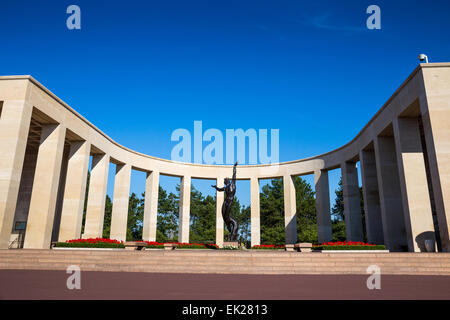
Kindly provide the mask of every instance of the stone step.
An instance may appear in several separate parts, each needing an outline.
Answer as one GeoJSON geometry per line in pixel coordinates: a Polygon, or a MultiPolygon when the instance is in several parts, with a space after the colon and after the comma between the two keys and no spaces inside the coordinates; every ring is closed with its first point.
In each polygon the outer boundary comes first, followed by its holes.
{"type": "Polygon", "coordinates": [[[227,256],[246,256],[250,255],[255,256],[273,256],[277,257],[282,256],[300,256],[305,255],[332,256],[343,255],[360,257],[361,255],[368,256],[397,256],[406,257],[410,256],[422,258],[441,256],[448,256],[448,253],[419,253],[421,254],[405,252],[399,253],[394,252],[388,253],[372,253],[369,251],[362,253],[343,252],[341,253],[328,253],[325,251],[321,253],[304,253],[280,251],[264,250],[229,251],[215,250],[195,250],[181,249],[168,251],[164,250],[146,250],[142,251],[134,250],[126,250],[122,249],[118,250],[91,250],[87,249],[83,250],[70,250],[60,249],[56,250],[40,249],[24,249],[16,250],[0,249],[0,255],[9,254],[15,255],[20,254],[33,254],[37,253],[46,254],[98,254],[114,254],[118,252],[122,254],[158,254],[167,255],[182,254],[186,256],[191,255],[199,256],[200,255],[220,255],[227,254],[227,256]]]}
{"type": "Polygon", "coordinates": [[[1,259],[0,262],[3,265],[18,265],[22,264],[51,265],[60,263],[65,265],[72,264],[87,264],[120,265],[147,266],[167,266],[176,265],[189,267],[196,266],[215,266],[219,265],[228,266],[244,266],[285,267],[293,268],[298,267],[319,267],[323,268],[332,267],[365,267],[372,263],[376,263],[381,267],[388,267],[392,266],[397,267],[449,267],[449,264],[445,262],[423,263],[411,261],[391,263],[387,262],[378,263],[375,261],[368,261],[355,263],[349,262],[337,262],[333,261],[323,262],[298,262],[284,263],[263,261],[259,262],[249,261],[217,261],[213,260],[203,261],[194,260],[176,261],[177,262],[162,259],[158,260],[141,261],[119,260],[115,260],[75,259],[56,259],[58,258],[48,259],[37,258],[35,259],[1,259]]]}
{"type": "MultiPolygon", "coordinates": [[[[377,262],[359,263],[338,263],[334,262],[320,263],[275,263],[264,262],[256,263],[241,261],[236,262],[230,261],[208,261],[204,262],[194,261],[187,261],[174,263],[171,261],[109,261],[101,260],[103,261],[88,260],[84,261],[80,260],[59,260],[55,259],[53,260],[23,261],[8,261],[4,263],[17,264],[23,263],[30,264],[42,264],[51,265],[56,263],[73,264],[96,264],[119,265],[128,264],[126,265],[147,266],[164,266],[171,265],[191,267],[200,266],[211,266],[213,267],[218,265],[227,266],[238,266],[242,267],[251,266],[276,267],[281,268],[287,267],[291,268],[302,267],[308,268],[309,267],[321,268],[334,267],[366,267],[372,263],[376,263],[377,262]]],[[[422,264],[410,262],[398,263],[385,263],[376,264],[381,267],[388,267],[392,266],[399,267],[449,267],[449,265],[445,263],[422,264]]]]}
{"type": "MultiPolygon", "coordinates": [[[[321,259],[289,259],[285,260],[269,259],[250,259],[240,258],[232,259],[220,257],[210,257],[206,259],[201,259],[178,257],[135,257],[132,263],[152,263],[156,264],[160,263],[203,264],[214,264],[218,263],[229,264],[257,264],[280,265],[321,265],[325,266],[338,265],[366,265],[369,263],[405,265],[423,265],[424,261],[417,259],[380,259],[376,258],[368,259],[339,259],[335,258],[321,259]]],[[[5,257],[0,257],[0,261],[5,262],[32,262],[49,263],[62,261],[83,262],[94,262],[123,263],[129,263],[131,257],[111,257],[79,256],[75,257],[65,256],[42,256],[21,257],[15,257],[11,256],[5,257]]],[[[446,259],[434,259],[426,262],[426,265],[450,265],[450,261],[446,259]]]]}
{"type": "Polygon", "coordinates": [[[18,261],[23,262],[32,261],[36,262],[79,261],[96,261],[94,262],[108,261],[112,263],[122,261],[127,263],[131,260],[137,263],[203,263],[242,263],[264,264],[271,263],[278,265],[293,265],[297,264],[312,265],[317,265],[321,264],[325,265],[348,264],[352,265],[360,263],[365,264],[405,264],[409,265],[420,264],[433,265],[431,264],[444,265],[450,265],[450,259],[446,257],[440,257],[425,259],[418,257],[405,257],[401,258],[393,257],[372,257],[363,259],[355,257],[350,258],[339,256],[328,257],[324,256],[296,257],[280,257],[276,258],[254,257],[232,257],[234,258],[219,256],[197,257],[178,255],[166,255],[136,254],[120,253],[105,255],[79,254],[75,255],[45,254],[35,254],[29,255],[0,255],[0,261],[18,261]]]}
{"type": "MultiPolygon", "coordinates": [[[[160,263],[156,264],[146,263],[134,263],[132,264],[123,262],[121,263],[90,262],[68,261],[56,261],[54,262],[0,262],[0,268],[6,268],[13,269],[17,267],[26,265],[31,266],[45,266],[51,269],[58,265],[64,266],[75,265],[83,266],[84,265],[109,266],[120,269],[123,266],[128,266],[132,268],[145,268],[152,269],[156,268],[181,267],[185,269],[185,270],[199,268],[211,268],[213,269],[217,267],[226,268],[239,268],[243,270],[251,268],[267,268],[280,270],[295,269],[312,269],[329,270],[333,269],[337,270],[348,269],[362,269],[366,270],[369,264],[351,265],[336,264],[334,265],[304,265],[300,264],[296,265],[284,265],[262,264],[243,264],[245,263],[235,264],[212,263],[204,264],[199,263],[175,264],[168,264],[160,263]]],[[[408,264],[377,264],[380,268],[385,270],[398,269],[421,269],[432,270],[436,269],[441,271],[450,270],[449,265],[438,264],[430,265],[408,264]]]]}
{"type": "MultiPolygon", "coordinates": [[[[285,265],[293,265],[297,264],[308,265],[334,265],[338,264],[351,265],[374,263],[383,264],[409,264],[430,265],[437,264],[450,265],[450,260],[441,260],[423,261],[415,259],[395,259],[391,260],[387,259],[376,259],[378,258],[360,260],[326,259],[309,259],[305,260],[293,259],[281,261],[275,259],[271,260],[263,259],[247,259],[243,258],[237,259],[210,258],[206,259],[181,258],[163,257],[140,257],[135,259],[131,259],[135,263],[157,263],[161,262],[168,263],[197,263],[201,264],[214,263],[226,263],[236,264],[243,263],[285,265]]],[[[102,257],[81,257],[83,256],[74,257],[48,256],[44,257],[40,256],[38,257],[0,257],[0,261],[39,262],[77,261],[89,261],[98,262],[107,261],[111,263],[122,262],[129,263],[131,257],[112,257],[108,258],[102,257]]]]}
{"type": "Polygon", "coordinates": [[[335,254],[323,253],[256,252],[212,251],[185,250],[163,251],[150,250],[144,251],[103,251],[81,250],[0,250],[0,269],[66,270],[68,265],[78,265],[84,271],[167,272],[190,273],[232,273],[255,274],[365,274],[368,266],[374,264],[379,266],[384,274],[429,274],[450,275],[450,254],[442,253],[429,254],[415,253],[385,253],[379,254],[367,253],[339,253],[335,254]]]}
{"type": "Polygon", "coordinates": [[[330,258],[339,259],[358,259],[365,258],[369,259],[373,258],[401,259],[409,259],[413,258],[419,260],[446,260],[450,261],[450,254],[442,253],[437,253],[430,256],[420,253],[412,255],[402,255],[390,253],[382,254],[367,254],[363,253],[359,254],[343,253],[332,254],[318,253],[298,253],[292,254],[288,253],[277,255],[266,254],[268,255],[249,253],[236,255],[236,254],[225,252],[219,252],[212,254],[196,254],[191,252],[177,251],[164,252],[152,251],[115,251],[111,252],[99,251],[75,251],[53,250],[42,251],[22,250],[8,250],[0,251],[0,257],[14,256],[33,257],[37,255],[44,256],[63,256],[74,257],[78,256],[113,257],[143,257],[147,256],[156,257],[180,257],[187,258],[191,257],[195,258],[210,257],[242,258],[263,259],[275,259],[281,261],[294,259],[326,259],[330,258]]]}
{"type": "MultiPolygon", "coordinates": [[[[94,271],[137,272],[158,272],[165,273],[169,272],[192,273],[232,273],[255,274],[263,273],[266,274],[356,274],[366,274],[366,267],[336,267],[331,269],[327,268],[280,268],[256,266],[247,267],[237,266],[227,266],[219,265],[207,267],[202,266],[187,268],[184,266],[155,266],[150,268],[147,266],[131,266],[128,264],[115,265],[101,264],[83,264],[79,266],[84,271],[94,271]]],[[[450,275],[450,268],[429,268],[425,267],[421,268],[406,268],[392,267],[383,269],[382,274],[431,274],[450,275]]],[[[60,270],[66,270],[67,264],[59,264],[45,265],[25,264],[14,266],[13,269],[60,270]]],[[[0,264],[0,268],[10,268],[0,264]]]]}

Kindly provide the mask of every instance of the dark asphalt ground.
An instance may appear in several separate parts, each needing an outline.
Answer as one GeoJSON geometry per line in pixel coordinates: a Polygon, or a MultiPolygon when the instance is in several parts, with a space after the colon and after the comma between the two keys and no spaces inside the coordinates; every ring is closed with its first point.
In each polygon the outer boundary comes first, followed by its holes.
{"type": "Polygon", "coordinates": [[[316,299],[439,299],[450,300],[450,276],[413,276],[381,275],[381,290],[369,290],[366,285],[366,281],[369,275],[263,275],[183,274],[140,273],[126,272],[81,272],[81,290],[69,290],[66,286],[67,279],[70,275],[63,271],[11,270],[0,270],[0,299],[4,300],[15,299],[143,299],[178,300],[283,300],[316,299]]]}

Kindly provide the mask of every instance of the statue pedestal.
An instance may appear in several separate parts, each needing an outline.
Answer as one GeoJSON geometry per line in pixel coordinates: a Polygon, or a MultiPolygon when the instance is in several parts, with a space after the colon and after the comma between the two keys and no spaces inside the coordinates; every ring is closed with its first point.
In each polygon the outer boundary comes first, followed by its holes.
{"type": "Polygon", "coordinates": [[[234,247],[239,248],[239,244],[236,240],[236,242],[225,242],[223,243],[223,247],[234,247]]]}

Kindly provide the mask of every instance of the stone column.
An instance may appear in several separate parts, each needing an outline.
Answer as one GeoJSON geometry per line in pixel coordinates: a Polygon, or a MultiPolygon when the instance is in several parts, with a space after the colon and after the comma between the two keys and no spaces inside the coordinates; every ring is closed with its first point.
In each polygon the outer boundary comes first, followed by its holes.
{"type": "Polygon", "coordinates": [[[358,182],[358,175],[356,165],[354,162],[346,162],[341,165],[342,177],[342,182],[344,205],[344,209],[346,232],[346,237],[348,241],[363,241],[363,234],[362,217],[360,205],[360,194],[358,182]]]}
{"type": "Polygon", "coordinates": [[[64,193],[66,185],[66,181],[68,165],[70,149],[70,146],[65,144],[64,146],[62,159],[60,173],[60,178],[58,184],[58,188],[56,202],[55,211],[53,221],[52,233],[51,238],[51,242],[58,241],[60,228],[61,224],[61,217],[64,197],[64,193]]]}
{"type": "MultiPolygon", "coordinates": [[[[224,222],[222,214],[222,207],[224,200],[224,192],[220,192],[216,191],[216,243],[219,247],[223,247],[224,239],[224,222]]],[[[224,187],[223,177],[218,177],[216,181],[216,186],[220,188],[224,187]]]]}
{"type": "Polygon", "coordinates": [[[406,250],[407,246],[402,204],[400,186],[397,163],[394,138],[390,136],[379,136],[374,141],[377,172],[377,178],[379,187],[380,203],[384,238],[384,242],[388,249],[392,251],[401,251],[406,250]]]}
{"type": "Polygon", "coordinates": [[[102,237],[104,220],[105,206],[107,187],[108,174],[110,158],[109,154],[95,154],[92,158],[90,179],[85,223],[83,238],[93,238],[102,237]]]}
{"type": "Polygon", "coordinates": [[[131,165],[127,164],[116,164],[116,171],[114,188],[113,203],[111,222],[110,239],[115,239],[121,241],[126,241],[128,213],[130,191],[131,169],[131,165]]]}
{"type": "Polygon", "coordinates": [[[448,96],[449,81],[448,68],[439,69],[437,68],[422,69],[424,74],[426,93],[420,97],[420,108],[422,115],[424,134],[425,138],[430,175],[435,206],[437,223],[439,228],[440,240],[443,252],[450,252],[450,146],[449,142],[450,132],[450,128],[448,119],[450,119],[450,100],[448,96]]]}
{"type": "Polygon", "coordinates": [[[285,223],[285,240],[286,244],[295,244],[297,241],[297,233],[296,210],[296,192],[293,177],[289,175],[285,175],[283,178],[284,194],[285,223]]]}
{"type": "Polygon", "coordinates": [[[252,177],[251,180],[251,246],[260,245],[260,186],[258,177],[252,177]]]}
{"type": "Polygon", "coordinates": [[[316,202],[317,221],[318,233],[318,242],[321,243],[332,241],[332,229],[331,222],[330,205],[329,186],[328,171],[324,170],[316,170],[314,173],[315,182],[316,202]]]}
{"type": "Polygon", "coordinates": [[[81,237],[81,231],[86,189],[87,175],[89,167],[90,147],[90,143],[86,141],[71,142],[69,156],[64,194],[63,206],[61,216],[61,220],[58,241],[62,242],[73,239],[77,239],[81,237]]]}
{"type": "Polygon", "coordinates": [[[181,178],[179,208],[179,223],[178,242],[187,243],[189,242],[190,213],[190,207],[191,185],[191,176],[185,176],[181,178]]]}
{"type": "Polygon", "coordinates": [[[159,171],[152,171],[151,173],[147,173],[145,192],[144,216],[143,219],[143,241],[156,241],[157,225],[158,200],[159,192],[159,171]]]}
{"type": "Polygon", "coordinates": [[[424,243],[425,239],[430,239],[435,240],[434,227],[429,191],[426,173],[424,157],[421,140],[418,118],[398,118],[394,120],[394,128],[397,156],[404,217],[408,246],[408,250],[416,252],[426,251],[424,243]]]}
{"type": "Polygon", "coordinates": [[[380,197],[378,189],[378,183],[376,165],[374,150],[362,150],[359,155],[360,159],[362,183],[364,202],[365,219],[367,236],[368,242],[375,244],[384,244],[384,238],[380,202],[380,197]]]}
{"type": "Polygon", "coordinates": [[[42,249],[49,248],[50,246],[56,203],[57,194],[60,177],[61,166],[64,147],[66,128],[61,125],[43,125],[34,178],[24,244],[24,248],[35,248],[42,249]]]}
{"type": "Polygon", "coordinates": [[[18,195],[22,171],[30,124],[32,111],[32,106],[28,105],[25,101],[8,100],[3,102],[0,119],[0,216],[0,249],[8,248],[14,217],[18,195]]]}
{"type": "Polygon", "coordinates": [[[18,195],[16,208],[15,212],[14,217],[13,227],[11,236],[10,241],[13,241],[18,238],[20,233],[20,241],[23,243],[24,230],[15,230],[15,224],[18,222],[27,222],[31,197],[34,178],[35,168],[37,159],[38,151],[38,146],[34,146],[33,144],[27,144],[20,183],[19,191],[18,195]]]}

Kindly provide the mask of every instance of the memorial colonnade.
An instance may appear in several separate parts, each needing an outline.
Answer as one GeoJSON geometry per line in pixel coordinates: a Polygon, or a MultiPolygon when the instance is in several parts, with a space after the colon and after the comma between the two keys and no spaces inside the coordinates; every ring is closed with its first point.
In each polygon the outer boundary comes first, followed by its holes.
{"type": "MultiPolygon", "coordinates": [[[[143,240],[156,241],[159,175],[168,175],[180,178],[179,242],[189,242],[191,179],[214,179],[219,187],[223,185],[223,179],[231,175],[231,166],[222,166],[181,163],[144,155],[119,145],[30,76],[7,76],[0,79],[0,248],[8,248],[16,231],[24,228],[24,248],[49,248],[51,240],[65,241],[70,239],[102,237],[106,195],[110,163],[116,164],[110,238],[125,240],[131,175],[132,170],[144,171],[146,175],[143,240]],[[81,233],[86,190],[90,161],[91,165],[84,234],[81,233]]],[[[240,165],[237,178],[250,181],[251,195],[251,245],[260,244],[260,179],[283,178],[286,244],[297,242],[295,177],[314,173],[316,198],[318,241],[323,242],[332,240],[328,171],[340,168],[342,175],[345,220],[347,240],[358,241],[364,240],[357,166],[359,161],[361,172],[367,238],[369,242],[386,245],[392,251],[423,251],[424,239],[435,239],[441,251],[450,251],[449,236],[450,202],[450,69],[450,64],[420,64],[388,101],[353,140],[339,149],[311,158],[270,165],[240,165]]],[[[216,204],[216,243],[223,245],[224,227],[221,212],[223,193],[218,192],[216,204]]]]}

